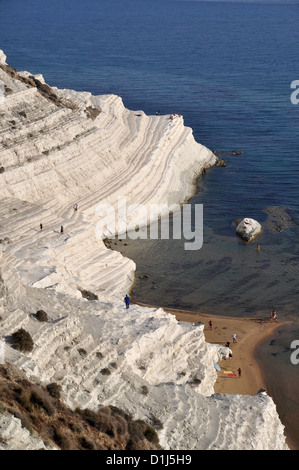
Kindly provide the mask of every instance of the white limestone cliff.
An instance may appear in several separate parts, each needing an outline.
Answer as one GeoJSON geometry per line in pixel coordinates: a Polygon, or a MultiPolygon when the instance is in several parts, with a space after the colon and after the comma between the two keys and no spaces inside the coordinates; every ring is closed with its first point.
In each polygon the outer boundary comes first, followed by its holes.
{"type": "MultiPolygon", "coordinates": [[[[97,96],[73,91],[43,88],[44,80],[24,72],[16,77],[1,61],[0,80],[7,86],[5,100],[0,105],[0,202],[0,338],[5,346],[5,360],[19,366],[31,380],[37,380],[45,384],[56,382],[62,386],[62,398],[69,406],[96,409],[100,405],[115,405],[150,423],[157,416],[164,426],[159,432],[161,445],[166,449],[285,449],[284,429],[279,420],[273,400],[263,392],[251,397],[214,395],[214,385],[217,375],[214,365],[229,349],[206,343],[202,326],[179,322],[161,309],[132,306],[126,311],[122,299],[134,281],[135,264],[118,253],[107,249],[97,228],[99,220],[98,205],[110,204],[116,211],[120,195],[130,204],[139,203],[148,210],[152,204],[181,204],[193,193],[195,177],[202,169],[215,164],[216,156],[205,147],[195,142],[191,129],[185,127],[181,116],[148,116],[141,111],[127,111],[119,97],[112,95],[97,96]],[[10,334],[22,326],[33,336],[34,350],[26,355],[10,346],[10,334]],[[49,322],[39,323],[33,314],[40,309],[47,311],[49,322]],[[98,294],[98,300],[89,301],[81,297],[82,288],[98,294]]],[[[129,217],[130,227],[140,223],[141,214],[137,212],[129,217]]]]}
{"type": "Polygon", "coordinates": [[[3,51],[1,49],[0,51],[0,63],[2,64],[6,64],[6,58],[7,58],[3,51]]]}

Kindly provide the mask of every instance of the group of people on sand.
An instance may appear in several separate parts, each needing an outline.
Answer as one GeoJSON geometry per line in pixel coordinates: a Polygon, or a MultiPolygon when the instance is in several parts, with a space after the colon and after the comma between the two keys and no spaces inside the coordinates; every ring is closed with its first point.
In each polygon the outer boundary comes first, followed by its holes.
{"type": "MultiPolygon", "coordinates": [[[[233,333],[232,335],[233,343],[236,343],[237,341],[237,337],[236,333],[233,333]]],[[[213,321],[211,320],[209,320],[209,327],[211,331],[213,328],[213,321]]],[[[240,367],[239,367],[238,371],[237,369],[238,375],[240,378],[242,374],[242,371],[240,367]]],[[[227,341],[225,345],[225,347],[230,348],[230,342],[227,341]]],[[[230,352],[229,357],[229,359],[232,359],[232,355],[230,352]]]]}
{"type": "MultiPolygon", "coordinates": [[[[77,212],[78,208],[78,204],[76,203],[73,207],[74,211],[77,212]]],[[[60,228],[60,233],[63,233],[64,232],[64,228],[62,224],[60,228]]],[[[43,229],[43,225],[44,224],[40,223],[40,231],[44,230],[43,229]]]]}

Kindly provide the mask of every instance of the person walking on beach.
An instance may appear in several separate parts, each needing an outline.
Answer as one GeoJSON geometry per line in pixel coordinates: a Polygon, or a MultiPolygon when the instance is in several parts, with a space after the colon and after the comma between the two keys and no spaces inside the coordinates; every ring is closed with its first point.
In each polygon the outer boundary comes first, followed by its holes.
{"type": "Polygon", "coordinates": [[[128,295],[126,295],[124,299],[126,305],[126,309],[130,308],[129,307],[130,299],[128,295]]]}
{"type": "Polygon", "coordinates": [[[210,329],[212,330],[213,326],[213,323],[211,319],[209,322],[210,329]]]}
{"type": "Polygon", "coordinates": [[[233,333],[232,338],[233,338],[233,342],[236,343],[237,342],[236,339],[236,335],[237,334],[233,333]]]}
{"type": "Polygon", "coordinates": [[[242,371],[240,367],[237,372],[238,372],[238,376],[241,377],[242,371]]]}
{"type": "Polygon", "coordinates": [[[277,321],[277,314],[275,310],[274,310],[270,312],[270,317],[271,321],[277,321]]]}
{"type": "Polygon", "coordinates": [[[77,211],[78,209],[78,204],[75,204],[74,207],[74,211],[77,211]]]}
{"type": "Polygon", "coordinates": [[[40,223],[40,228],[41,232],[43,228],[43,225],[44,224],[40,223]]]}
{"type": "Polygon", "coordinates": [[[63,233],[64,229],[63,225],[61,225],[60,233],[63,233]]]}
{"type": "Polygon", "coordinates": [[[273,314],[274,310],[271,310],[270,313],[270,320],[273,320],[273,314]]]}

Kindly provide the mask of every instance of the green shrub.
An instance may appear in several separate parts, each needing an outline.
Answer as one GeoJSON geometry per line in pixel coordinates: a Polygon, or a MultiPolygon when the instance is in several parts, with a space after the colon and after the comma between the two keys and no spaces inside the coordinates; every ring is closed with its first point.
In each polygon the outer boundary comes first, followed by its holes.
{"type": "Polygon", "coordinates": [[[153,415],[151,415],[151,425],[157,430],[161,430],[163,428],[163,424],[162,423],[159,419],[160,418],[158,418],[153,415]]]}
{"type": "Polygon", "coordinates": [[[78,289],[81,291],[82,297],[87,299],[90,300],[98,300],[98,296],[95,294],[87,290],[82,289],[78,289]]]}
{"type": "Polygon", "coordinates": [[[23,352],[29,352],[33,350],[34,343],[30,335],[27,331],[22,328],[21,328],[12,334],[13,344],[15,348],[23,352]]]}
{"type": "Polygon", "coordinates": [[[86,439],[86,436],[85,438],[84,436],[79,438],[79,442],[82,447],[87,450],[94,450],[95,448],[93,443],[86,439]]]}
{"type": "Polygon", "coordinates": [[[126,450],[137,450],[139,449],[138,444],[138,440],[136,443],[136,440],[132,437],[130,437],[126,445],[126,450]]]}
{"type": "Polygon", "coordinates": [[[36,317],[38,321],[43,322],[47,322],[48,320],[48,316],[46,312],[42,310],[38,310],[36,313],[36,317]]]}
{"type": "Polygon", "coordinates": [[[79,348],[78,351],[81,356],[84,357],[87,355],[87,351],[83,348],[79,348]]]}
{"type": "Polygon", "coordinates": [[[158,445],[159,441],[158,435],[156,431],[150,426],[147,426],[144,432],[144,437],[150,442],[154,444],[158,445]]]}
{"type": "Polygon", "coordinates": [[[61,385],[60,385],[56,383],[51,383],[46,386],[47,390],[51,396],[55,398],[60,399],[61,393],[61,389],[62,389],[61,385]]]}

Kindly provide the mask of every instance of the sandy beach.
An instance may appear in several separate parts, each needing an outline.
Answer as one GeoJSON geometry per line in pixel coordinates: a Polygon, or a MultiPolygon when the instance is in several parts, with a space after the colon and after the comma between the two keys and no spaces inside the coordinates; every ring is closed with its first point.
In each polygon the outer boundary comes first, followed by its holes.
{"type": "Polygon", "coordinates": [[[211,316],[199,313],[191,313],[179,310],[178,311],[166,309],[168,312],[174,314],[179,321],[197,322],[201,322],[205,324],[205,336],[207,342],[225,345],[227,341],[230,342],[230,348],[233,354],[232,358],[228,360],[224,360],[219,363],[221,370],[218,374],[218,378],[215,387],[215,392],[219,393],[255,395],[261,388],[266,388],[261,370],[255,358],[255,350],[258,345],[268,337],[272,337],[273,331],[288,322],[274,322],[269,319],[250,319],[216,316],[211,316]],[[231,372],[237,376],[235,378],[223,372],[231,372]],[[236,334],[236,342],[233,342],[232,334],[236,334]],[[239,367],[241,370],[241,377],[239,377],[238,371],[239,367]],[[210,320],[212,320],[212,329],[209,325],[210,320]]]}
{"type": "MultiPolygon", "coordinates": [[[[269,337],[271,337],[276,329],[292,322],[288,321],[279,321],[275,322],[267,318],[259,319],[253,319],[228,317],[218,316],[164,308],[167,312],[174,314],[179,321],[186,321],[194,323],[201,322],[205,324],[204,334],[207,342],[225,345],[228,340],[234,357],[230,359],[219,362],[221,370],[217,372],[218,378],[214,387],[216,393],[229,394],[237,394],[254,395],[262,388],[267,389],[261,369],[256,360],[255,353],[257,346],[269,337]],[[229,376],[223,372],[229,372],[236,374],[236,377],[229,376]],[[236,333],[236,342],[233,342],[232,334],[236,333]],[[241,377],[238,376],[238,369],[241,368],[241,377]],[[212,329],[209,325],[210,319],[212,322],[212,329]]],[[[285,436],[290,449],[295,450],[297,449],[289,435],[285,436]]]]}
{"type": "MultiPolygon", "coordinates": [[[[219,364],[221,371],[217,372],[218,378],[214,387],[216,393],[234,394],[255,395],[262,388],[266,388],[262,372],[255,358],[255,348],[268,337],[271,337],[274,331],[281,326],[290,322],[274,322],[267,318],[258,319],[250,318],[251,319],[210,315],[178,309],[172,309],[164,308],[164,310],[176,316],[176,320],[196,323],[200,322],[205,324],[204,334],[207,342],[217,344],[224,345],[229,341],[232,352],[232,358],[220,362],[219,364]],[[236,334],[236,342],[233,342],[232,334],[236,334]],[[228,375],[224,372],[232,372],[236,377],[228,375]],[[239,367],[241,370],[241,377],[239,377],[238,371],[239,367]],[[212,321],[212,329],[209,325],[210,320],[212,321]]],[[[135,302],[141,305],[146,305],[135,302]]]]}

